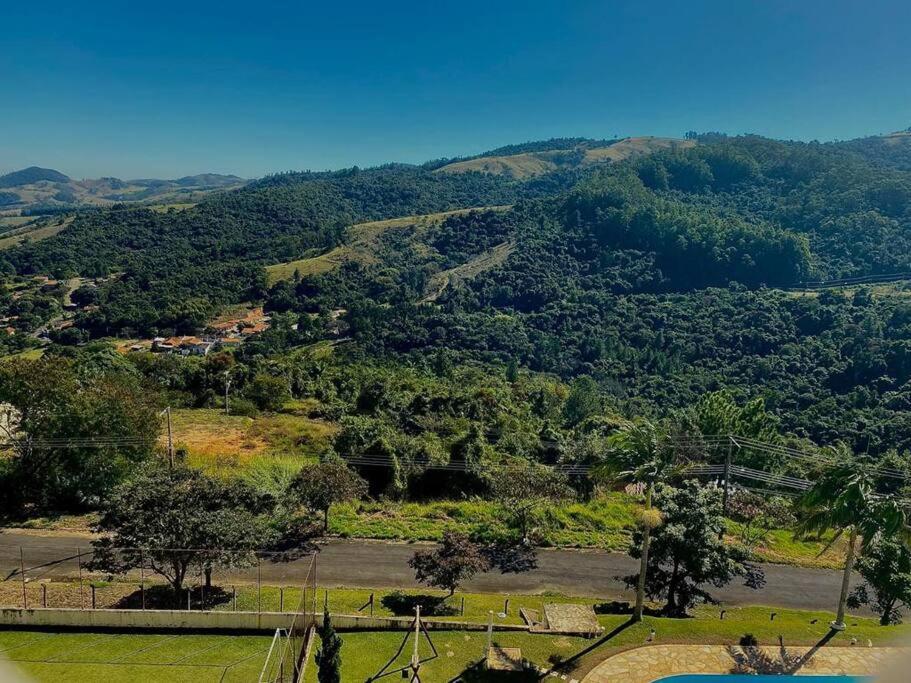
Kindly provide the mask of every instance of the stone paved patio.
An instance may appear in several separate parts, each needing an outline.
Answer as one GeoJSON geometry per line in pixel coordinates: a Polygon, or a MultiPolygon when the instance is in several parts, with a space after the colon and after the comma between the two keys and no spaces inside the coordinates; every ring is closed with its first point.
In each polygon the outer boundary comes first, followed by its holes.
{"type": "Polygon", "coordinates": [[[731,673],[738,665],[737,660],[757,661],[796,667],[796,675],[866,675],[878,673],[883,667],[883,663],[900,652],[907,651],[900,648],[869,648],[858,645],[849,647],[823,647],[811,652],[811,647],[787,647],[785,658],[778,647],[743,648],[714,645],[654,645],[629,650],[609,658],[597,666],[583,679],[583,683],[649,683],[666,676],[690,673],[731,673]]]}

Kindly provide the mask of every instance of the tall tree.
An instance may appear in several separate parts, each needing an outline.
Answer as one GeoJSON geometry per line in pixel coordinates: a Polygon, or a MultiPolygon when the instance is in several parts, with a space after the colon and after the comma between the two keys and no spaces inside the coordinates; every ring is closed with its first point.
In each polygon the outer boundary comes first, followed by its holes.
{"type": "Polygon", "coordinates": [[[416,552],[408,563],[415,571],[415,577],[418,582],[446,590],[451,597],[458,587],[477,573],[487,571],[490,567],[490,561],[482,546],[472,541],[467,535],[452,531],[446,531],[438,547],[432,550],[421,550],[416,552]]]}
{"type": "Polygon", "coordinates": [[[864,584],[856,587],[849,596],[847,606],[853,608],[869,604],[880,616],[880,625],[901,623],[900,606],[911,607],[911,550],[898,538],[879,538],[869,545],[856,563],[856,568],[864,580],[864,584]]]}
{"type": "Polygon", "coordinates": [[[321,644],[315,655],[315,660],[318,667],[317,678],[320,683],[341,683],[341,655],[342,641],[336,632],[332,624],[329,612],[325,610],[322,625],[319,631],[321,644]]]}
{"type": "Polygon", "coordinates": [[[211,573],[214,568],[249,564],[254,558],[254,551],[271,543],[275,539],[266,518],[267,504],[242,484],[223,482],[188,468],[180,467],[172,469],[154,465],[118,487],[107,501],[96,529],[104,535],[94,543],[96,567],[120,574],[134,568],[143,567],[165,578],[178,596],[191,569],[195,568],[205,574],[207,584],[211,586],[211,573]]]}
{"type": "Polygon", "coordinates": [[[367,486],[365,480],[339,460],[323,462],[303,468],[291,485],[291,494],[309,509],[322,513],[323,519],[323,532],[329,531],[329,512],[332,505],[358,498],[366,494],[367,486]]]}
{"type": "Polygon", "coordinates": [[[573,381],[570,391],[563,408],[563,418],[569,426],[575,426],[596,413],[602,408],[603,403],[601,393],[595,380],[588,376],[581,376],[573,381]]]}
{"type": "Polygon", "coordinates": [[[502,509],[509,522],[519,533],[523,542],[529,541],[530,525],[535,516],[535,512],[544,506],[572,497],[574,493],[567,480],[566,476],[550,467],[522,459],[501,467],[495,471],[491,484],[491,493],[502,509]]]}
{"type": "Polygon", "coordinates": [[[5,503],[32,504],[45,508],[76,509],[97,506],[112,488],[153,452],[160,428],[156,393],[142,386],[137,375],[118,358],[113,360],[104,354],[96,354],[78,361],[53,356],[32,360],[11,360],[0,365],[0,401],[11,407],[0,424],[4,439],[3,448],[11,451],[5,486],[5,503]]]}
{"type": "Polygon", "coordinates": [[[612,482],[630,482],[645,487],[644,509],[639,520],[639,548],[640,568],[636,588],[636,599],[633,615],[635,621],[642,619],[652,530],[661,523],[661,514],[652,509],[653,497],[656,485],[666,482],[678,474],[680,470],[667,434],[663,428],[643,418],[623,428],[608,440],[609,449],[605,463],[595,470],[597,477],[612,482]]]}
{"type": "MultiPolygon", "coordinates": [[[[671,616],[682,616],[699,601],[712,602],[713,598],[704,586],[721,587],[742,576],[745,586],[758,589],[765,583],[762,570],[749,562],[747,552],[738,547],[727,544],[722,537],[725,525],[721,507],[721,492],[716,488],[703,487],[696,481],[687,481],[680,489],[662,484],[655,489],[655,504],[662,511],[663,523],[654,529],[646,573],[645,591],[651,598],[665,600],[663,612],[671,616]]],[[[631,556],[641,558],[644,529],[640,528],[635,533],[630,549],[631,556]]],[[[641,574],[625,577],[628,585],[641,583],[641,574]]]]}
{"type": "Polygon", "coordinates": [[[836,617],[830,626],[836,630],[844,630],[846,626],[844,620],[846,604],[849,596],[850,582],[858,541],[863,552],[879,538],[900,535],[907,536],[908,531],[906,513],[894,497],[879,494],[876,489],[876,475],[869,463],[857,458],[850,458],[843,446],[834,448],[834,455],[844,463],[827,472],[799,501],[801,517],[797,527],[800,535],[835,533],[827,548],[832,546],[839,538],[847,535],[844,569],[836,617]]]}

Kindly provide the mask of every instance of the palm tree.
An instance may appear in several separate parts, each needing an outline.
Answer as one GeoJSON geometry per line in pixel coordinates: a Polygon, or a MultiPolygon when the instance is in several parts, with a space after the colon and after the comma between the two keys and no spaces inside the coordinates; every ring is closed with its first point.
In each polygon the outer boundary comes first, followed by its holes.
{"type": "Polygon", "coordinates": [[[899,503],[892,497],[877,493],[875,472],[870,463],[849,456],[845,458],[845,448],[837,448],[834,453],[842,458],[842,463],[828,472],[803,496],[798,505],[802,515],[798,528],[799,535],[820,534],[835,530],[835,535],[820,554],[826,552],[838,539],[847,534],[848,540],[840,595],[836,618],[830,625],[835,630],[845,630],[844,616],[858,539],[863,552],[877,537],[900,534],[908,538],[907,516],[899,503]]]}
{"type": "Polygon", "coordinates": [[[651,530],[659,523],[659,517],[652,511],[652,498],[656,484],[668,481],[680,471],[666,432],[663,428],[645,419],[639,419],[608,438],[608,460],[595,471],[598,477],[614,482],[629,482],[645,486],[645,508],[640,521],[642,532],[641,554],[635,606],[632,618],[635,622],[641,620],[643,611],[651,530]]]}

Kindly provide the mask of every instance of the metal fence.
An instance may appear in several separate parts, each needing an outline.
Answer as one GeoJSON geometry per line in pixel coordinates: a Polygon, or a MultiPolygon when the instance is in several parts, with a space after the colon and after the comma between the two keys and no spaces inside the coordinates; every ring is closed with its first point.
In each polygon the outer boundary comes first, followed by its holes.
{"type": "Polygon", "coordinates": [[[315,625],[317,617],[317,593],[315,556],[313,556],[311,564],[301,586],[300,600],[287,628],[277,628],[259,679],[259,683],[295,683],[303,679],[303,675],[306,668],[309,651],[309,644],[314,636],[315,625]]]}
{"type": "Polygon", "coordinates": [[[285,552],[182,549],[116,548],[98,549],[88,544],[68,546],[61,543],[38,543],[26,545],[0,545],[0,606],[22,608],[123,609],[165,609],[300,613],[303,605],[309,605],[311,614],[316,610],[316,554],[312,552],[285,552]]]}

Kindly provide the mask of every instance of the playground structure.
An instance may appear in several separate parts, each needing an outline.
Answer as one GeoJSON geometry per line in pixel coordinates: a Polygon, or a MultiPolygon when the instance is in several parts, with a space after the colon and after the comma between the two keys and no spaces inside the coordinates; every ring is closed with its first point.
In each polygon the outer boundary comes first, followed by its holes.
{"type": "Polygon", "coordinates": [[[439,656],[438,652],[427,628],[421,617],[421,609],[419,604],[415,610],[415,618],[407,631],[397,651],[375,675],[368,679],[367,683],[371,683],[386,677],[400,674],[401,678],[408,678],[410,683],[421,683],[420,670],[423,664],[439,656]],[[401,655],[413,634],[413,651],[408,664],[396,667],[395,664],[401,655]],[[420,644],[422,634],[424,636],[430,649],[430,655],[422,658],[420,644]]]}

